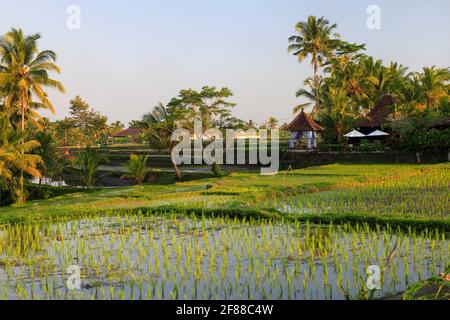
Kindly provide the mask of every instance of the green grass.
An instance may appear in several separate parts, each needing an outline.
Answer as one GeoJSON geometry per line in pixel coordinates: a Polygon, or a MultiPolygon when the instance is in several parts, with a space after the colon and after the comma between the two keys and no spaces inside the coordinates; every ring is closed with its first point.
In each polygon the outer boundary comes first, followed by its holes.
{"type": "Polygon", "coordinates": [[[26,205],[0,208],[0,223],[23,222],[33,220],[42,220],[58,217],[76,217],[90,213],[99,214],[110,211],[149,211],[161,209],[184,212],[195,212],[199,214],[206,212],[243,216],[249,213],[278,219],[283,218],[296,220],[368,222],[419,227],[436,226],[441,225],[450,231],[450,196],[448,190],[450,182],[450,164],[428,165],[351,165],[337,164],[285,172],[281,172],[276,176],[262,176],[256,173],[233,173],[225,177],[217,178],[207,178],[170,184],[155,184],[115,189],[105,189],[87,193],[80,192],[46,200],[28,202],[26,205]],[[287,204],[292,210],[284,210],[287,204]]]}

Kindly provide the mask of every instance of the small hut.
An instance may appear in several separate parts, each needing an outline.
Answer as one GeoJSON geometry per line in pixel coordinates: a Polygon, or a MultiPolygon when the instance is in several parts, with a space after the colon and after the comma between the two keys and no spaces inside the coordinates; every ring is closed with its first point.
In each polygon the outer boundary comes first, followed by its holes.
{"type": "Polygon", "coordinates": [[[308,140],[307,145],[308,149],[313,149],[317,148],[317,133],[324,130],[321,126],[320,126],[302,109],[301,113],[288,125],[283,128],[285,130],[290,131],[290,143],[289,147],[292,149],[299,144],[301,139],[304,137],[308,140]]]}

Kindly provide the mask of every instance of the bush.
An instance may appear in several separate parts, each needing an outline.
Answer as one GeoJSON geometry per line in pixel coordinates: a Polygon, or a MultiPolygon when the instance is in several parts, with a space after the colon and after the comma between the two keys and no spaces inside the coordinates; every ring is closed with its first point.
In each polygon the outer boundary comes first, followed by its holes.
{"type": "Polygon", "coordinates": [[[215,162],[214,162],[212,166],[212,173],[213,173],[215,177],[222,177],[224,174],[222,170],[219,165],[215,162]]]}
{"type": "Polygon", "coordinates": [[[362,152],[370,152],[383,151],[385,147],[384,145],[380,144],[373,143],[367,140],[363,140],[360,145],[355,149],[362,152]]]}
{"type": "Polygon", "coordinates": [[[442,119],[443,116],[429,115],[427,116],[423,116],[411,117],[400,121],[394,122],[391,125],[393,132],[391,139],[392,146],[401,150],[417,152],[424,151],[428,152],[437,151],[446,151],[450,150],[450,128],[440,130],[438,129],[428,129],[427,126],[434,123],[440,119],[442,119]]]}

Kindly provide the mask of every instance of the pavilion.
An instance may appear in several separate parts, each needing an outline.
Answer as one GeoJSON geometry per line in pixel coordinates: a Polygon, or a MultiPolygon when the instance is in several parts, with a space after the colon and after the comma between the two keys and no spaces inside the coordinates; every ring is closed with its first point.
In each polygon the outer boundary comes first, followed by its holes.
{"type": "Polygon", "coordinates": [[[307,149],[317,149],[317,133],[325,130],[320,126],[302,109],[301,113],[288,125],[283,128],[285,130],[290,131],[290,143],[289,148],[292,149],[296,147],[304,136],[307,140],[307,149]]]}

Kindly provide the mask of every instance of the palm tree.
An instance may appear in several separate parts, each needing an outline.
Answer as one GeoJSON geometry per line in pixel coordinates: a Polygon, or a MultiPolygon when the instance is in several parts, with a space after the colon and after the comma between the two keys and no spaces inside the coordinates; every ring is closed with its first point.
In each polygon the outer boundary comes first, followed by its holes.
{"type": "Polygon", "coordinates": [[[351,101],[345,89],[341,87],[337,88],[331,87],[326,94],[326,103],[329,107],[329,111],[320,113],[321,124],[324,125],[328,132],[332,132],[332,139],[339,143],[342,141],[343,135],[345,130],[351,127],[355,118],[355,113],[351,109],[351,101]]]}
{"type": "MultiPolygon", "coordinates": [[[[20,109],[21,122],[21,132],[25,133],[25,119],[28,118],[31,122],[33,118],[39,115],[31,109],[42,108],[47,109],[54,113],[54,108],[43,87],[55,88],[61,92],[66,92],[63,86],[59,81],[49,78],[49,72],[52,71],[59,73],[60,69],[55,63],[56,55],[53,51],[47,50],[39,52],[37,45],[38,40],[41,38],[40,34],[25,36],[22,30],[14,28],[4,36],[0,37],[0,87],[3,87],[3,94],[6,95],[5,104],[6,109],[12,109],[17,114],[17,110],[20,109]],[[32,102],[35,96],[39,100],[36,102],[32,102]]],[[[21,172],[21,188],[23,194],[23,172],[21,172]]]]}
{"type": "MultiPolygon", "coordinates": [[[[151,112],[144,115],[138,126],[145,130],[145,134],[149,141],[149,143],[158,149],[163,150],[170,150],[175,146],[176,142],[172,141],[172,134],[178,127],[178,121],[180,116],[177,112],[178,108],[171,108],[160,103],[151,110],[151,112]]],[[[171,158],[172,164],[178,179],[182,179],[182,174],[175,160],[171,158]]]]}
{"type": "Polygon", "coordinates": [[[54,112],[54,108],[43,87],[53,88],[58,90],[63,93],[66,91],[60,82],[49,77],[49,72],[53,71],[59,73],[60,69],[55,63],[56,59],[56,55],[53,51],[47,50],[39,52],[37,45],[38,40],[41,38],[40,34],[34,34],[26,37],[21,29],[13,29],[4,36],[0,37],[0,84],[4,89],[4,93],[6,96],[5,104],[6,108],[16,108],[20,107],[21,123],[21,130],[25,132],[25,121],[28,112],[30,119],[37,114],[30,108],[42,108],[54,112]],[[38,102],[32,102],[33,97],[37,98],[38,102]]]}
{"type": "Polygon", "coordinates": [[[266,127],[267,129],[271,129],[273,130],[277,128],[278,124],[278,120],[274,117],[270,117],[266,122],[266,127]]]}
{"type": "Polygon", "coordinates": [[[134,154],[130,156],[130,159],[126,166],[127,170],[128,168],[129,173],[123,175],[121,178],[130,178],[135,180],[138,185],[142,185],[142,184],[146,177],[148,170],[147,165],[149,157],[150,156],[142,156],[134,155],[134,154]]]}
{"type": "Polygon", "coordinates": [[[23,187],[23,174],[18,177],[17,172],[18,171],[24,172],[34,177],[41,177],[41,173],[38,169],[42,162],[41,158],[37,155],[28,154],[31,150],[38,148],[40,143],[35,140],[24,142],[23,133],[16,130],[12,127],[8,114],[2,113],[0,115],[0,179],[10,192],[13,199],[17,204],[23,204],[26,199],[26,193],[23,187]]]}
{"type": "Polygon", "coordinates": [[[298,35],[291,36],[289,39],[290,44],[287,50],[297,56],[300,63],[310,55],[311,55],[311,61],[314,71],[314,79],[318,81],[318,75],[319,67],[323,65],[326,57],[331,52],[332,41],[336,40],[331,38],[339,36],[337,34],[333,34],[333,30],[337,28],[336,24],[330,24],[330,22],[323,17],[319,18],[313,16],[309,16],[306,22],[298,22],[295,28],[298,35]]]}
{"type": "Polygon", "coordinates": [[[257,125],[253,120],[249,120],[245,122],[244,125],[245,130],[248,130],[257,129],[257,125]]]}
{"type": "MultiPolygon", "coordinates": [[[[40,156],[43,162],[41,166],[39,167],[43,177],[53,177],[60,174],[63,168],[63,160],[61,158],[56,145],[53,132],[47,119],[45,119],[43,125],[42,130],[37,130],[33,135],[34,139],[39,143],[39,147],[35,151],[36,154],[40,156]]],[[[41,179],[39,180],[40,184],[41,184],[41,179]]]]}
{"type": "Polygon", "coordinates": [[[110,125],[110,133],[113,134],[117,133],[123,130],[124,130],[125,126],[121,121],[116,121],[110,125]]]}
{"type": "Polygon", "coordinates": [[[93,187],[98,172],[99,166],[107,160],[105,158],[97,154],[96,150],[88,146],[81,152],[77,159],[77,161],[80,166],[83,177],[83,181],[86,188],[89,189],[93,187]]]}
{"type": "Polygon", "coordinates": [[[423,99],[425,106],[428,110],[432,110],[433,108],[437,107],[443,98],[449,97],[449,88],[450,74],[449,69],[441,69],[434,67],[429,68],[425,67],[422,73],[415,75],[420,84],[423,95],[423,99]]]}

